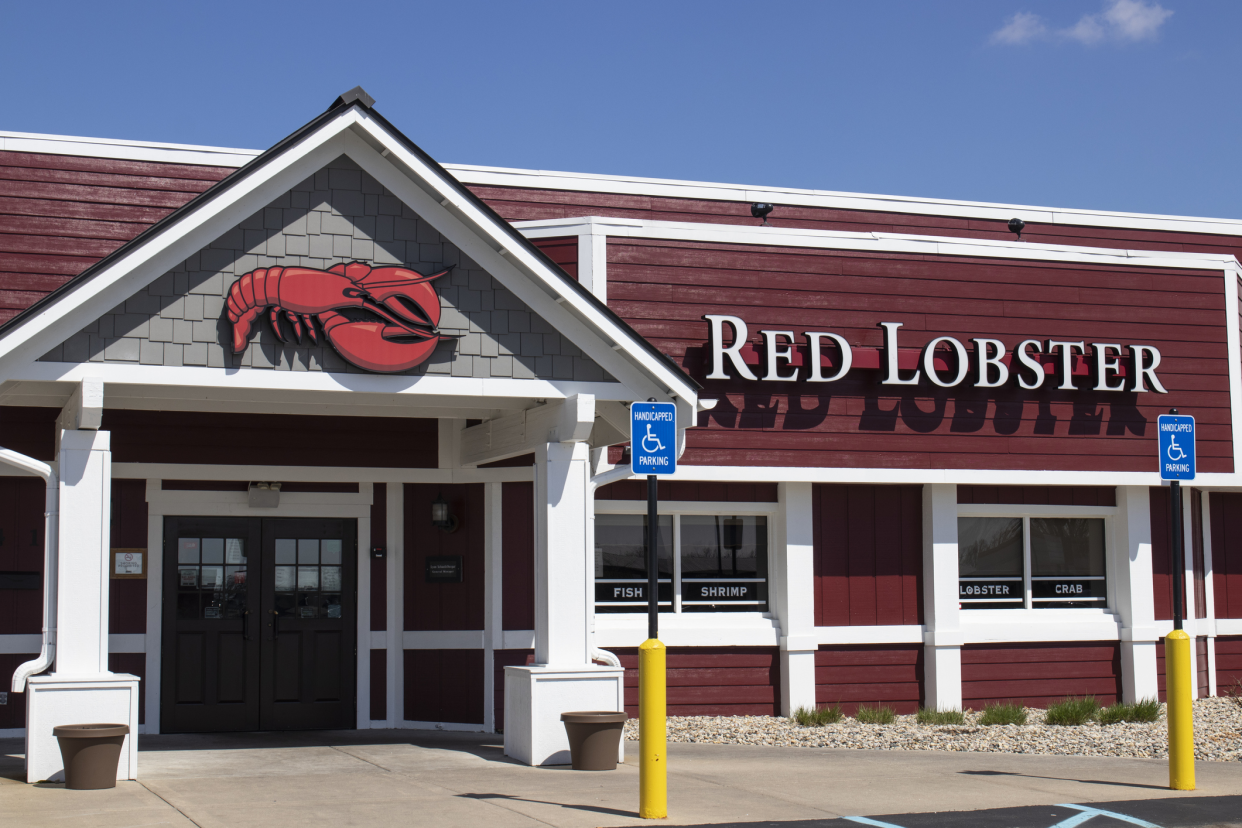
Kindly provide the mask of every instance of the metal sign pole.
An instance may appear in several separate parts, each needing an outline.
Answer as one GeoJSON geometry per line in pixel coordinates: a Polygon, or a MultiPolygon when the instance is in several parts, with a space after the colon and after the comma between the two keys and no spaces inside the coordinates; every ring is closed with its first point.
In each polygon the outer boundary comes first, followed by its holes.
{"type": "Polygon", "coordinates": [[[1170,522],[1172,538],[1170,546],[1173,592],[1173,629],[1164,639],[1166,672],[1168,745],[1170,788],[1176,790],[1195,790],[1191,654],[1189,637],[1183,629],[1185,599],[1182,496],[1180,490],[1180,480],[1194,480],[1196,471],[1195,427],[1193,418],[1179,415],[1177,409],[1171,409],[1169,414],[1158,417],[1158,441],[1161,478],[1170,481],[1170,522]]]}
{"type": "Polygon", "coordinates": [[[658,638],[658,479],[656,475],[647,475],[647,521],[648,619],[648,639],[654,640],[658,638]]]}
{"type": "Polygon", "coordinates": [[[1182,497],[1180,493],[1180,481],[1172,480],[1170,486],[1172,542],[1171,549],[1173,584],[1173,618],[1175,630],[1183,630],[1184,578],[1184,563],[1182,513],[1182,497]]]}

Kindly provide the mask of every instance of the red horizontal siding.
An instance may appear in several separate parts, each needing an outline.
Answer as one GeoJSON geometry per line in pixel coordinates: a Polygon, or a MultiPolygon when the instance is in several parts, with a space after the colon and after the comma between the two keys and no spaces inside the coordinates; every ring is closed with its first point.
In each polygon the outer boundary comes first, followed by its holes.
{"type": "Polygon", "coordinates": [[[387,719],[387,651],[382,649],[371,649],[369,662],[370,678],[369,709],[368,716],[371,721],[382,721],[387,719]]]}
{"type": "Polygon", "coordinates": [[[526,482],[502,483],[502,540],[501,563],[504,588],[502,598],[502,628],[508,630],[530,630],[534,628],[535,596],[534,485],[526,482]]]}
{"type": "Polygon", "coordinates": [[[484,723],[484,693],[485,689],[484,650],[404,650],[404,686],[403,715],[405,720],[414,721],[477,724],[484,723]]]}
{"type": "Polygon", "coordinates": [[[483,484],[446,485],[432,484],[404,484],[405,537],[404,542],[404,630],[482,630],[484,626],[484,553],[485,521],[483,484]],[[427,583],[426,578],[426,557],[458,554],[462,559],[462,581],[458,583],[427,583]],[[460,525],[456,531],[449,533],[430,525],[431,503],[442,496],[460,525]]]}
{"type": "Polygon", "coordinates": [[[1195,639],[1196,653],[1196,676],[1197,694],[1199,698],[1205,698],[1209,695],[1208,642],[1208,637],[1199,637],[1195,639]]]}
{"type": "Polygon", "coordinates": [[[922,486],[879,486],[855,484],[818,484],[813,487],[815,613],[817,626],[878,625],[922,624],[922,486]]]}
{"type": "Polygon", "coordinates": [[[228,168],[0,151],[0,323],[8,319],[230,173],[228,168]]]}
{"type": "MultiPolygon", "coordinates": [[[[667,713],[676,716],[780,715],[779,668],[779,653],[776,647],[721,647],[717,648],[669,648],[667,656],[667,713]]],[[[636,649],[613,649],[625,669],[625,711],[632,717],[638,716],[638,658],[636,649]]]]}
{"type": "Polygon", "coordinates": [[[388,553],[387,516],[387,483],[374,483],[373,488],[373,501],[370,511],[371,519],[370,539],[371,549],[383,548],[385,553],[383,558],[371,557],[371,581],[370,594],[371,616],[370,627],[371,631],[387,631],[387,563],[388,553]]]}
{"type": "Polygon", "coordinates": [[[923,702],[924,648],[917,645],[821,645],[815,655],[816,673],[816,701],[819,706],[839,704],[847,715],[855,715],[860,704],[880,704],[890,706],[898,713],[907,714],[917,711],[923,702]]]}
{"type": "Polygon", "coordinates": [[[981,710],[988,703],[1016,702],[1032,707],[1043,708],[1064,697],[1092,695],[1102,704],[1111,704],[1121,698],[1120,645],[1116,642],[1081,642],[990,645],[967,645],[962,648],[962,690],[964,707],[981,710]]]}
{"type": "MultiPolygon", "coordinates": [[[[148,549],[148,514],[146,498],[146,481],[139,479],[113,479],[111,491],[111,547],[148,549]]],[[[147,581],[143,579],[110,579],[109,632],[119,634],[141,634],[146,633],[147,581]]]]}
{"type": "Polygon", "coordinates": [[[1242,493],[1211,492],[1209,498],[1212,566],[1215,610],[1215,617],[1223,619],[1242,619],[1242,493]]]}
{"type": "Polygon", "coordinates": [[[1075,486],[998,486],[958,485],[957,490],[957,503],[962,504],[1066,505],[1116,507],[1115,487],[1075,486]]]}
{"type": "Polygon", "coordinates": [[[1218,636],[1214,641],[1215,649],[1217,689],[1217,694],[1222,696],[1231,693],[1242,696],[1242,636],[1218,636]]]}
{"type": "MultiPolygon", "coordinates": [[[[43,572],[44,518],[46,488],[42,479],[33,477],[0,477],[0,541],[0,572],[43,572]]],[[[40,634],[42,629],[43,593],[41,589],[0,589],[0,634],[40,634]]]]}
{"type": "MultiPolygon", "coordinates": [[[[778,502],[778,483],[734,483],[695,481],[659,481],[657,490],[659,499],[663,501],[685,501],[736,502],[741,503],[762,502],[773,503],[778,502]]],[[[597,500],[640,500],[645,502],[647,498],[647,484],[645,480],[626,480],[598,488],[595,496],[597,500]]]]}
{"type": "Polygon", "coordinates": [[[706,385],[703,394],[720,400],[715,410],[701,414],[682,462],[689,464],[1151,471],[1155,417],[1172,405],[1194,410],[1205,435],[1199,456],[1205,470],[1232,471],[1223,285],[1219,275],[1200,272],[678,242],[620,239],[609,243],[609,305],[633,327],[706,385]],[[761,350],[760,329],[833,330],[861,349],[883,346],[878,321],[902,321],[901,347],[917,349],[936,336],[996,337],[1011,347],[1027,337],[1153,344],[1163,352],[1159,375],[1171,394],[1108,394],[1083,391],[993,389],[878,386],[878,373],[859,369],[830,386],[706,380],[708,327],[703,314],[740,314],[749,325],[751,346],[761,350]],[[1158,303],[1174,310],[1157,319],[1158,303]]]}
{"type": "Polygon", "coordinates": [[[573,279],[578,280],[578,239],[575,235],[568,237],[532,239],[531,244],[542,251],[568,275],[573,279]]]}

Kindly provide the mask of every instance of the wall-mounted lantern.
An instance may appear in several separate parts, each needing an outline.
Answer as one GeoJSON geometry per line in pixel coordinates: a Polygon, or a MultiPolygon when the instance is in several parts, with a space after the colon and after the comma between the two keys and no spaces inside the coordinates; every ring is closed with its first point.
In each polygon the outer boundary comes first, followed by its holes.
{"type": "Polygon", "coordinates": [[[459,525],[458,518],[450,512],[449,505],[443,498],[442,493],[440,493],[431,505],[432,512],[431,523],[447,533],[455,532],[459,525]]]}
{"type": "Polygon", "coordinates": [[[279,508],[281,482],[251,482],[248,488],[248,505],[252,508],[279,508]]]}

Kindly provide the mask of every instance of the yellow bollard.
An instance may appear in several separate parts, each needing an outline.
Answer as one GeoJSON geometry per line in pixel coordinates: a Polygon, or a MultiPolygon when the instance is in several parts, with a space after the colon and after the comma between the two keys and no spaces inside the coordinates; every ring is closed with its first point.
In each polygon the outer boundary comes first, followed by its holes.
{"type": "Polygon", "coordinates": [[[658,639],[647,639],[639,648],[639,684],[640,796],[639,817],[646,819],[667,819],[667,753],[666,730],[666,648],[658,639]]]}
{"type": "Polygon", "coordinates": [[[1174,790],[1195,790],[1195,785],[1193,713],[1191,694],[1192,686],[1190,651],[1190,639],[1185,631],[1179,629],[1171,632],[1165,639],[1165,652],[1170,788],[1174,790]]]}

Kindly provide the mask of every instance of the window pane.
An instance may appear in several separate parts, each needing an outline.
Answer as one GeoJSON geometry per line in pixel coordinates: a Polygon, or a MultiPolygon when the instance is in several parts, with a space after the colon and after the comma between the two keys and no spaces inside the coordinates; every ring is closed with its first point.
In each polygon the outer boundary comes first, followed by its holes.
{"type": "MultiPolygon", "coordinates": [[[[598,515],[595,521],[595,574],[597,578],[614,579],[643,579],[647,578],[646,563],[646,547],[647,519],[645,515],[598,515]]],[[[659,575],[662,579],[672,576],[672,516],[659,516],[658,553],[659,575]]]]}
{"type": "Polygon", "coordinates": [[[185,564],[195,564],[199,563],[199,539],[195,538],[180,538],[178,544],[178,562],[185,564]]]}
{"type": "Polygon", "coordinates": [[[767,531],[766,516],[736,516],[684,515],[681,520],[682,578],[767,578],[767,531]]]}
{"type": "Polygon", "coordinates": [[[224,563],[224,540],[221,538],[202,538],[202,562],[206,564],[220,564],[224,563]]]}
{"type": "Polygon", "coordinates": [[[1031,560],[1033,577],[1047,576],[1052,577],[1075,576],[1105,576],[1104,532],[1104,519],[1046,518],[1031,518],[1031,560]]]}
{"type": "Polygon", "coordinates": [[[296,540],[290,539],[275,539],[275,564],[297,564],[296,540]]]}
{"type": "Polygon", "coordinates": [[[299,591],[317,591],[319,588],[319,568],[316,566],[298,566],[298,582],[297,586],[299,591]]]}
{"type": "Polygon", "coordinates": [[[319,563],[319,539],[300,539],[297,541],[298,553],[298,564],[315,564],[319,563]]]}
{"type": "Polygon", "coordinates": [[[341,564],[341,556],[342,542],[338,539],[324,539],[320,541],[321,557],[321,563],[326,564],[341,564]]]}
{"type": "Polygon", "coordinates": [[[1018,518],[975,518],[958,518],[959,552],[959,578],[986,577],[1010,577],[1023,578],[1023,547],[1022,520],[1018,518]]]}
{"type": "Polygon", "coordinates": [[[274,589],[279,592],[294,591],[295,587],[295,574],[296,568],[293,566],[275,566],[275,582],[274,589]]]}

